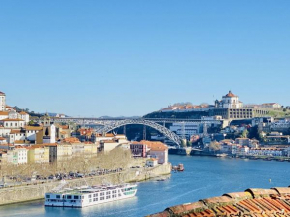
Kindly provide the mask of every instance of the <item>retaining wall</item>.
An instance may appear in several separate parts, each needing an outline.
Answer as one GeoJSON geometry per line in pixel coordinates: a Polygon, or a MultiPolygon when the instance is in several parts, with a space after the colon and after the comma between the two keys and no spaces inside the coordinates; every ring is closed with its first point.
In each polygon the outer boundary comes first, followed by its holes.
{"type": "MultiPolygon", "coordinates": [[[[127,171],[99,176],[84,178],[69,180],[65,181],[68,183],[65,187],[73,187],[85,185],[96,185],[104,183],[109,183],[132,182],[137,182],[146,180],[157,176],[170,174],[171,168],[171,164],[164,165],[159,165],[155,168],[143,169],[131,169],[127,171]]],[[[18,186],[7,188],[0,189],[0,205],[4,205],[14,203],[23,202],[40,199],[43,199],[46,192],[50,191],[60,185],[60,181],[54,181],[41,184],[24,186],[18,186]]]]}

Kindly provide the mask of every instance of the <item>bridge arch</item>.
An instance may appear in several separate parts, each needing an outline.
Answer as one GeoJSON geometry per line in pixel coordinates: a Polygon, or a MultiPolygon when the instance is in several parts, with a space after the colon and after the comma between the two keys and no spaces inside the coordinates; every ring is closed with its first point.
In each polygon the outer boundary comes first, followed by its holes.
{"type": "Polygon", "coordinates": [[[150,121],[143,119],[124,119],[126,120],[121,120],[113,121],[107,124],[103,127],[99,129],[97,129],[97,133],[101,133],[103,134],[111,131],[117,128],[125,125],[136,124],[148,126],[153,128],[161,133],[169,139],[179,146],[180,146],[181,140],[181,138],[173,132],[171,131],[167,128],[155,122],[150,121]]]}

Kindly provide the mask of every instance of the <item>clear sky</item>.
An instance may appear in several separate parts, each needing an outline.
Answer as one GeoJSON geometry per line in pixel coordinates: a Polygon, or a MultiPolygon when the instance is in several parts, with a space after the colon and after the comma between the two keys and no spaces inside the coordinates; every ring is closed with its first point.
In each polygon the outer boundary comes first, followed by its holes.
{"type": "Polygon", "coordinates": [[[275,102],[290,106],[290,0],[283,0],[174,0],[90,0],[62,0],[36,1],[28,0],[9,0],[0,2],[0,91],[6,92],[8,105],[21,107],[40,112],[46,111],[63,113],[74,116],[96,116],[142,115],[177,102],[191,102],[196,105],[205,102],[213,104],[214,99],[219,99],[231,89],[245,103],[258,103],[275,102]]]}

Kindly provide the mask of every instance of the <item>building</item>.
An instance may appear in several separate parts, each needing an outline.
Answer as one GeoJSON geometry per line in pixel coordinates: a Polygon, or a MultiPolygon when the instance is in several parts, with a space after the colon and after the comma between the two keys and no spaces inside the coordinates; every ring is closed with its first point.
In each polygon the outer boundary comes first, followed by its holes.
{"type": "Polygon", "coordinates": [[[246,146],[242,146],[244,147],[240,147],[237,149],[237,153],[235,154],[243,156],[248,155],[250,148],[246,146]]]}
{"type": "Polygon", "coordinates": [[[215,103],[215,107],[217,108],[221,108],[236,109],[241,108],[243,107],[243,103],[239,101],[239,97],[236,95],[234,95],[230,90],[229,93],[224,96],[223,96],[221,101],[216,100],[215,103]]]}
{"type": "Polygon", "coordinates": [[[146,162],[146,166],[150,167],[154,167],[158,165],[158,160],[153,158],[149,158],[151,159],[147,159],[146,162]]]}
{"type": "Polygon", "coordinates": [[[43,128],[37,132],[36,137],[36,143],[38,144],[42,144],[46,143],[51,144],[56,142],[56,128],[54,124],[50,121],[50,118],[47,113],[46,113],[42,120],[43,122],[43,128]]]}
{"type": "Polygon", "coordinates": [[[147,145],[139,142],[134,141],[134,142],[130,144],[130,149],[133,156],[134,157],[140,157],[145,158],[147,155],[147,145]]]}
{"type": "Polygon", "coordinates": [[[0,91],[0,111],[5,111],[6,109],[6,94],[0,91]]]}
{"type": "Polygon", "coordinates": [[[173,123],[171,127],[170,125],[170,131],[175,132],[178,136],[182,137],[184,136],[189,140],[192,135],[200,134],[202,132],[203,128],[201,123],[193,123],[184,122],[180,123],[173,123]]]}
{"type": "Polygon", "coordinates": [[[0,120],[0,126],[1,124],[4,128],[9,129],[16,129],[22,127],[26,126],[25,125],[25,121],[19,118],[8,118],[0,120]]]}
{"type": "Polygon", "coordinates": [[[248,146],[249,148],[250,144],[251,143],[249,138],[237,138],[235,141],[235,143],[240,145],[241,146],[248,146]]]}
{"type": "Polygon", "coordinates": [[[7,119],[9,116],[9,111],[0,111],[0,120],[7,119]]]}
{"type": "Polygon", "coordinates": [[[103,140],[105,141],[100,141],[100,144],[99,151],[104,152],[108,152],[114,149],[118,146],[120,145],[118,141],[116,140],[103,140]]]}
{"type": "Polygon", "coordinates": [[[11,131],[9,135],[9,143],[13,144],[16,142],[14,141],[18,141],[20,140],[24,141],[26,138],[25,130],[23,129],[15,129],[11,130],[11,131]]]}
{"type": "Polygon", "coordinates": [[[283,156],[284,150],[285,149],[279,148],[253,148],[249,149],[248,155],[257,156],[277,156],[275,157],[283,156]]]}
{"type": "Polygon", "coordinates": [[[281,119],[283,120],[279,120],[277,121],[271,122],[270,127],[271,131],[286,132],[288,132],[290,128],[290,121],[287,119],[281,119]]]}
{"type": "Polygon", "coordinates": [[[22,111],[18,114],[20,115],[20,119],[24,120],[25,124],[28,124],[29,122],[29,118],[30,120],[29,115],[29,114],[23,111],[22,111]]]}
{"type": "Polygon", "coordinates": [[[269,135],[271,136],[266,136],[265,139],[265,144],[268,145],[289,145],[290,143],[290,136],[276,135],[269,135]]]}
{"type": "Polygon", "coordinates": [[[282,108],[281,107],[281,105],[277,103],[266,103],[264,104],[263,104],[259,107],[263,108],[278,109],[282,108]]]}
{"type": "Polygon", "coordinates": [[[0,137],[0,144],[7,144],[7,139],[3,137],[0,137]]]}
{"type": "Polygon", "coordinates": [[[15,148],[11,150],[7,150],[7,161],[8,163],[12,163],[16,165],[22,164],[26,164],[28,162],[27,149],[20,146],[21,147],[15,147],[15,148]]]}
{"type": "Polygon", "coordinates": [[[237,120],[238,119],[251,119],[255,117],[261,117],[266,116],[270,113],[269,112],[270,109],[251,107],[243,107],[243,103],[239,101],[239,97],[235,95],[230,91],[227,95],[223,96],[221,101],[216,100],[215,103],[215,108],[211,108],[209,111],[209,116],[213,116],[217,115],[222,116],[223,119],[237,120]]]}
{"type": "Polygon", "coordinates": [[[28,149],[28,162],[31,163],[49,163],[49,146],[44,145],[40,144],[41,145],[34,145],[30,147],[26,148],[28,149]]]}
{"type": "Polygon", "coordinates": [[[25,131],[26,140],[27,140],[31,142],[35,142],[36,140],[36,135],[40,132],[38,131],[42,131],[43,129],[43,127],[41,126],[26,126],[24,127],[25,131]]]}

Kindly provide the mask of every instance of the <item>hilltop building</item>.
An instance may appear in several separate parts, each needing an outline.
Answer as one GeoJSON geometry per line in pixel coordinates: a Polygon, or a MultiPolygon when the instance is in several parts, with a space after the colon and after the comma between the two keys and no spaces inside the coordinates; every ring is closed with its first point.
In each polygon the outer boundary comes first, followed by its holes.
{"type": "Polygon", "coordinates": [[[234,95],[230,90],[229,93],[224,96],[223,96],[221,101],[216,100],[215,103],[215,108],[235,108],[233,109],[238,108],[236,109],[241,108],[243,107],[243,103],[239,101],[239,97],[236,95],[234,95]]]}
{"type": "Polygon", "coordinates": [[[230,91],[229,92],[229,93],[224,96],[223,96],[221,101],[216,100],[215,103],[215,107],[209,110],[209,115],[212,116],[219,115],[223,117],[223,119],[237,120],[240,119],[251,119],[255,117],[260,117],[267,116],[269,113],[269,109],[263,108],[257,107],[259,108],[253,107],[244,107],[242,102],[239,101],[239,97],[235,95],[230,91]]]}

